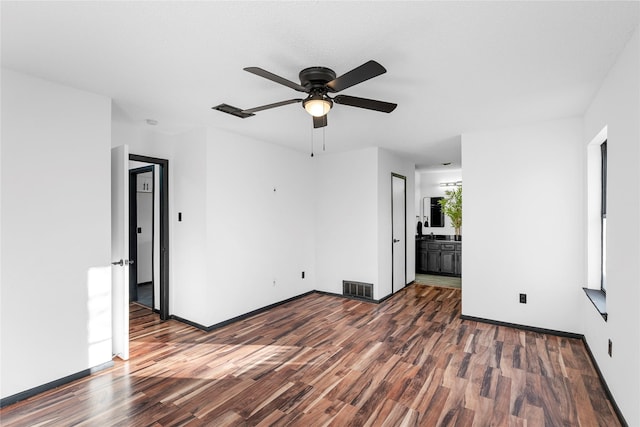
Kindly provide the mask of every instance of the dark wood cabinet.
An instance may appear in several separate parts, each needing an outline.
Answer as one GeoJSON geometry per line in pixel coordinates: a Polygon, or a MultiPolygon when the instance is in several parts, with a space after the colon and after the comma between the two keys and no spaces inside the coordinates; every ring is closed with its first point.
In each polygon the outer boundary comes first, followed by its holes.
{"type": "Polygon", "coordinates": [[[423,240],[416,240],[416,252],[415,250],[416,258],[416,272],[426,272],[428,264],[427,255],[427,242],[423,240]]]}
{"type": "Polygon", "coordinates": [[[461,276],[461,242],[451,241],[419,240],[416,244],[416,272],[423,273],[448,275],[461,276]]]}
{"type": "Polygon", "coordinates": [[[427,241],[426,246],[427,253],[426,251],[427,266],[426,271],[430,273],[440,273],[440,242],[427,241]]]}
{"type": "Polygon", "coordinates": [[[426,252],[427,266],[426,271],[430,273],[440,273],[440,252],[431,250],[426,252]]]}
{"type": "Polygon", "coordinates": [[[451,251],[441,251],[440,256],[440,272],[447,274],[455,274],[455,252],[451,251]]]}
{"type": "Polygon", "coordinates": [[[422,251],[421,251],[419,255],[420,271],[426,271],[428,268],[428,255],[427,257],[428,252],[426,250],[422,251]]]}

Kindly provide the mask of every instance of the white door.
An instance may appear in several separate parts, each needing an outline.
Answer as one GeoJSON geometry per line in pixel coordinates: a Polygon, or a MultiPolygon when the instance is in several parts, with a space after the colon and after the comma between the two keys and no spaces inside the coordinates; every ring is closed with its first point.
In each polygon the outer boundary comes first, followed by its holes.
{"type": "Polygon", "coordinates": [[[402,288],[406,285],[406,178],[392,173],[392,234],[393,238],[392,247],[392,255],[393,259],[392,264],[393,273],[392,284],[392,293],[402,288]]]}
{"type": "Polygon", "coordinates": [[[113,346],[112,353],[124,360],[129,359],[129,226],[129,176],[128,167],[129,157],[128,146],[124,145],[111,149],[111,242],[112,264],[112,339],[113,346]]]}

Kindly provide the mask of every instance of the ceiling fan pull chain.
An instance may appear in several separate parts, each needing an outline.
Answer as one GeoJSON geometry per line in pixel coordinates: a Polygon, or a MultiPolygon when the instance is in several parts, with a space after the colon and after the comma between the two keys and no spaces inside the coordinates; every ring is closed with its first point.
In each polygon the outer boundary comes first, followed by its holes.
{"type": "Polygon", "coordinates": [[[313,148],[313,127],[311,127],[311,131],[310,135],[311,139],[311,157],[314,157],[313,148]]]}
{"type": "Polygon", "coordinates": [[[322,128],[323,134],[323,152],[326,151],[325,148],[325,133],[326,127],[324,127],[322,128]]]}

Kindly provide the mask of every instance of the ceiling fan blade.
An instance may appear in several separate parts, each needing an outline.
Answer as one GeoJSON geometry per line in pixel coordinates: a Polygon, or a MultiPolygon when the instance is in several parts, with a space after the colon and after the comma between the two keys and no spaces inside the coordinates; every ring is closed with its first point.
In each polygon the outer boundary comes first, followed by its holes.
{"type": "Polygon", "coordinates": [[[301,102],[304,99],[292,99],[288,100],[265,105],[249,109],[243,110],[242,109],[242,113],[249,114],[264,110],[278,107],[290,104],[295,103],[301,102]]]}
{"type": "Polygon", "coordinates": [[[393,111],[397,106],[397,104],[363,98],[356,97],[344,95],[339,95],[332,99],[338,104],[368,109],[383,112],[389,113],[393,111]]]}
{"type": "Polygon", "coordinates": [[[258,67],[245,67],[244,70],[259,76],[270,80],[288,87],[301,92],[307,92],[307,89],[305,87],[265,70],[258,67]]]}
{"type": "Polygon", "coordinates": [[[327,115],[325,114],[324,116],[316,117],[314,116],[313,118],[313,122],[314,128],[319,128],[327,126],[327,115]]]}
{"type": "Polygon", "coordinates": [[[364,64],[346,73],[327,83],[327,86],[331,92],[338,92],[350,87],[382,74],[386,72],[386,69],[376,61],[370,60],[364,64]]]}

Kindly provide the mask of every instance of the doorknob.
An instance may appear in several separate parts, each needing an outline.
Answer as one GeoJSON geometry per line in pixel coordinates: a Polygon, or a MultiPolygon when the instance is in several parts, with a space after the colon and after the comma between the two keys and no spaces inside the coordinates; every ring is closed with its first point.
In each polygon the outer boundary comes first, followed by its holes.
{"type": "Polygon", "coordinates": [[[393,239],[393,243],[397,243],[401,241],[398,239],[393,239]]]}
{"type": "Polygon", "coordinates": [[[133,265],[135,261],[133,260],[125,260],[121,259],[121,260],[114,262],[112,262],[112,265],[117,265],[121,266],[128,265],[133,265]]]}

